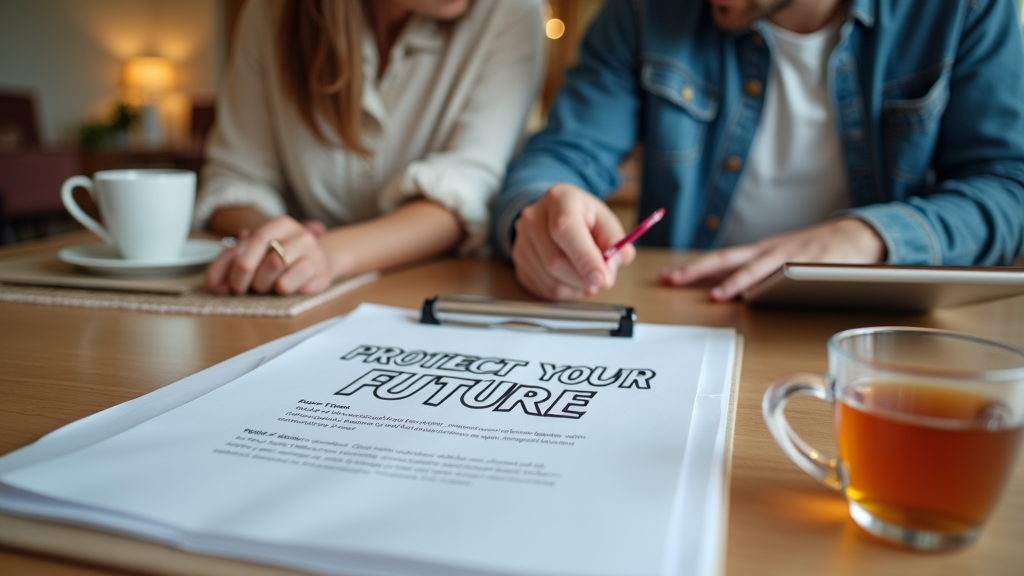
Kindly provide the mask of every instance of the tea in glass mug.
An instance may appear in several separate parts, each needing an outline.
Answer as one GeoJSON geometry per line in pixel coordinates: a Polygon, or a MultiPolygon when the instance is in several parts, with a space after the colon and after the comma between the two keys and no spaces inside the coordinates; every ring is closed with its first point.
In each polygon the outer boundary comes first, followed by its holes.
{"type": "Polygon", "coordinates": [[[932,550],[956,547],[974,541],[997,504],[1012,471],[1024,434],[1024,351],[999,343],[941,330],[884,327],[850,330],[834,335],[828,342],[829,368],[828,376],[801,373],[785,377],[766,390],[762,406],[766,424],[780,446],[800,467],[825,484],[846,494],[852,519],[871,535],[917,549],[932,550]],[[814,396],[833,403],[839,459],[828,461],[799,438],[784,419],[783,411],[788,398],[801,394],[814,396]]]}

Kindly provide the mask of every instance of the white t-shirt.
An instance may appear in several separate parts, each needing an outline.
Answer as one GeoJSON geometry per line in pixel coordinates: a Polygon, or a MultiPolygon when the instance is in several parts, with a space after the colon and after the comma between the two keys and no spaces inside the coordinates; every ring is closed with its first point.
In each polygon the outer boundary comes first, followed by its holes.
{"type": "Polygon", "coordinates": [[[459,217],[468,235],[463,250],[475,249],[487,241],[490,203],[497,191],[518,140],[539,79],[542,49],[541,9],[539,0],[475,0],[464,17],[450,25],[413,15],[392,48],[384,77],[377,80],[377,48],[371,29],[364,29],[363,140],[374,153],[370,158],[321,143],[307,127],[284,89],[275,54],[279,2],[248,2],[232,57],[232,65],[218,102],[216,126],[207,150],[208,159],[196,210],[196,224],[201,226],[221,206],[248,205],[272,217],[286,213],[286,191],[300,217],[322,220],[328,227],[362,221],[388,212],[410,198],[422,196],[445,206],[459,217]]]}
{"type": "Polygon", "coordinates": [[[808,34],[799,34],[782,29],[767,21],[765,27],[770,33],[769,44],[772,48],[772,67],[767,81],[763,112],[746,164],[735,191],[719,237],[719,245],[726,246],[749,243],[769,236],[800,229],[825,220],[835,212],[850,206],[840,140],[835,119],[830,106],[827,80],[828,60],[839,39],[840,19],[821,30],[808,34]]]}

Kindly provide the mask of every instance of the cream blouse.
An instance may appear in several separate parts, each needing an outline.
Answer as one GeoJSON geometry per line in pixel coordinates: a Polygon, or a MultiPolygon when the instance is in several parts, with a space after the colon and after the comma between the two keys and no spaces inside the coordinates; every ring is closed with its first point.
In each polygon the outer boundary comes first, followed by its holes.
{"type": "Polygon", "coordinates": [[[539,79],[542,51],[541,8],[538,0],[473,0],[466,14],[452,25],[413,15],[396,41],[383,77],[377,80],[378,56],[373,31],[365,29],[363,50],[362,139],[374,154],[366,159],[343,148],[326,146],[308,129],[282,87],[275,51],[278,3],[262,0],[248,3],[240,24],[231,66],[218,102],[216,126],[210,140],[196,212],[196,226],[202,226],[220,207],[250,205],[271,218],[284,214],[320,220],[330,227],[365,220],[392,210],[408,199],[423,196],[446,207],[459,217],[468,235],[462,251],[474,250],[487,242],[489,206],[502,181],[507,164],[519,140],[539,79]]]}

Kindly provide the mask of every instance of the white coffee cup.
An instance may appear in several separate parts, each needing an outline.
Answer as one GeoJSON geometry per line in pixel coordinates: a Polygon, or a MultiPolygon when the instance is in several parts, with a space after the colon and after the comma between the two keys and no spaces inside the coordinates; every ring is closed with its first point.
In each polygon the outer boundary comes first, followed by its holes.
{"type": "Polygon", "coordinates": [[[61,193],[63,203],[74,218],[113,247],[127,260],[167,261],[180,257],[191,227],[196,191],[196,173],[188,170],[162,169],[125,169],[100,171],[91,179],[85,176],[73,176],[63,183],[61,193]],[[74,199],[73,190],[79,186],[88,190],[98,208],[103,221],[102,225],[84,212],[74,199]]]}

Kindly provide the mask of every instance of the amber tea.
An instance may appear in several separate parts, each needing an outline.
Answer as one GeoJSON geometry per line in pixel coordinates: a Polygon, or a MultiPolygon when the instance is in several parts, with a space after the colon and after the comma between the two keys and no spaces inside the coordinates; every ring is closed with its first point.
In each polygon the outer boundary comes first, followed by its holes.
{"type": "Polygon", "coordinates": [[[873,537],[918,550],[945,550],[976,541],[1011,475],[1024,433],[1024,349],[953,332],[915,327],[878,327],[847,330],[833,335],[828,342],[828,375],[801,372],[782,377],[766,390],[761,407],[769,431],[789,458],[819,482],[845,494],[852,520],[873,537]],[[789,398],[805,394],[833,404],[839,459],[828,458],[799,438],[786,421],[784,411],[789,398]]]}
{"type": "Polygon", "coordinates": [[[960,390],[925,385],[880,381],[848,387],[842,402],[836,404],[837,433],[845,493],[850,500],[879,519],[914,529],[958,534],[981,526],[993,509],[1011,472],[1024,428],[1006,426],[1007,408],[998,402],[960,390]]]}

